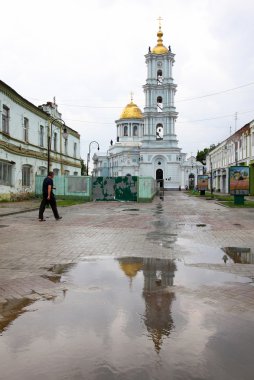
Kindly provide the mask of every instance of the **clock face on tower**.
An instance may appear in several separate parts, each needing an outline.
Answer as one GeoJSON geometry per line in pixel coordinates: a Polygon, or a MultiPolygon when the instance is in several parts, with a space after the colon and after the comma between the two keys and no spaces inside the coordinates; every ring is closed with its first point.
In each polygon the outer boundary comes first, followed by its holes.
{"type": "Polygon", "coordinates": [[[162,62],[159,61],[157,64],[158,67],[161,67],[162,66],[162,62]]]}

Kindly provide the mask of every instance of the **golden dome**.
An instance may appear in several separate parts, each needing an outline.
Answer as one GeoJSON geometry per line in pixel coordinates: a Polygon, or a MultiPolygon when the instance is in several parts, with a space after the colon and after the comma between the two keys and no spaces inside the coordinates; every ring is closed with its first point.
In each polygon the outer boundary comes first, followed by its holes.
{"type": "Polygon", "coordinates": [[[120,119],[139,119],[143,118],[142,112],[141,111],[139,107],[135,104],[134,104],[132,100],[131,101],[124,109],[121,114],[120,119]]]}
{"type": "Polygon", "coordinates": [[[162,41],[163,33],[161,30],[161,26],[159,26],[159,30],[157,34],[158,39],[157,40],[157,45],[152,49],[152,53],[155,54],[164,54],[168,53],[169,50],[163,44],[163,39],[162,41]]]}
{"type": "Polygon", "coordinates": [[[134,263],[136,262],[131,263],[125,262],[121,262],[120,265],[121,268],[125,274],[127,276],[131,278],[135,277],[138,272],[142,269],[142,263],[138,262],[134,263]]]}

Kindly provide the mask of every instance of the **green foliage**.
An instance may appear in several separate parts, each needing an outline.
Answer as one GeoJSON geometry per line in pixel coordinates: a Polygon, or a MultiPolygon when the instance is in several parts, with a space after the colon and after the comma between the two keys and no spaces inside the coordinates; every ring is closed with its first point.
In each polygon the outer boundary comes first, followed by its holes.
{"type": "Polygon", "coordinates": [[[205,164],[206,160],[206,158],[207,154],[213,150],[216,146],[217,145],[213,144],[208,148],[204,148],[204,149],[200,151],[198,150],[196,158],[196,160],[202,163],[203,164],[205,164]]]}

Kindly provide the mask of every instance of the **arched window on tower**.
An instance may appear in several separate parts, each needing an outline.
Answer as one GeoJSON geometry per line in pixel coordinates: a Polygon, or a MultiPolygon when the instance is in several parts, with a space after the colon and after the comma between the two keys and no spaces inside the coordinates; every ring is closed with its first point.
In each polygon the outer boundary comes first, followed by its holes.
{"type": "Polygon", "coordinates": [[[134,125],[133,128],[133,136],[138,136],[138,129],[137,125],[134,125]]]}
{"type": "Polygon", "coordinates": [[[160,85],[163,83],[163,79],[162,70],[158,70],[157,73],[157,84],[160,85]]]}
{"type": "Polygon", "coordinates": [[[126,124],[124,127],[124,136],[128,136],[128,127],[126,124]]]}
{"type": "Polygon", "coordinates": [[[157,99],[157,112],[162,112],[163,108],[163,100],[161,96],[158,96],[157,99]]]}
{"type": "Polygon", "coordinates": [[[156,129],[156,140],[163,140],[163,125],[161,124],[157,124],[156,129]]]}

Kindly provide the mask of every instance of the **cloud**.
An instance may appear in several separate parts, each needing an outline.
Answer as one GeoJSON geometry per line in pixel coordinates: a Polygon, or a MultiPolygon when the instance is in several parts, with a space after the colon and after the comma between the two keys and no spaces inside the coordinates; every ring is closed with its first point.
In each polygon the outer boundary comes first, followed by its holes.
{"type": "Polygon", "coordinates": [[[146,79],[146,68],[144,56],[149,48],[156,44],[157,19],[160,14],[163,18],[164,45],[171,45],[176,57],[173,75],[178,87],[176,99],[176,106],[179,116],[176,128],[180,146],[186,152],[190,153],[226,138],[229,133],[230,125],[234,130],[234,113],[238,112],[238,128],[253,119],[253,113],[241,113],[252,109],[252,99],[253,87],[248,87],[225,94],[186,102],[179,102],[184,98],[197,96],[230,88],[253,81],[254,59],[252,53],[252,37],[254,33],[254,26],[252,20],[254,5],[251,0],[245,0],[244,5],[238,1],[221,0],[220,4],[207,0],[184,0],[180,2],[176,0],[147,1],[121,0],[97,0],[92,2],[59,0],[46,0],[42,3],[29,0],[11,0],[2,4],[2,14],[12,15],[1,19],[0,31],[3,36],[1,47],[2,58],[0,63],[1,79],[11,86],[23,96],[37,104],[50,100],[55,96],[64,120],[73,128],[79,131],[82,137],[82,154],[85,158],[90,140],[98,140],[103,150],[107,150],[111,138],[116,138],[116,130],[114,122],[130,98],[130,91],[134,91],[134,100],[140,107],[144,107],[144,96],[142,87],[146,79]],[[232,116],[201,122],[192,121],[228,114],[232,116]]]}

